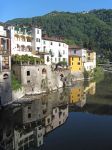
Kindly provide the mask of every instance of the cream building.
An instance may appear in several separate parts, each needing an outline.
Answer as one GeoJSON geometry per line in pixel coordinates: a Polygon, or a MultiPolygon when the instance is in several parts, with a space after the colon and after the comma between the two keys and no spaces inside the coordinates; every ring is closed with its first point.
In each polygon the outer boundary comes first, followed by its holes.
{"type": "Polygon", "coordinates": [[[68,65],[68,45],[66,44],[61,40],[55,38],[43,37],[42,36],[42,29],[35,27],[28,27],[22,26],[24,27],[15,26],[16,27],[12,26],[9,27],[11,34],[11,55],[16,55],[14,54],[23,55],[28,54],[26,55],[37,57],[35,56],[41,57],[45,58],[44,59],[45,64],[50,65],[52,64],[50,63],[55,63],[55,64],[61,61],[66,61],[68,65]]]}

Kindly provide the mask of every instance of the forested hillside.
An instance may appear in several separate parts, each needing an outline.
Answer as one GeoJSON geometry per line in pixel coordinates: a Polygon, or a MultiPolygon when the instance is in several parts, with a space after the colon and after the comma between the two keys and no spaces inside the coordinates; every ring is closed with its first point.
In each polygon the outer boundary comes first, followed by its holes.
{"type": "Polygon", "coordinates": [[[7,23],[14,24],[37,25],[43,29],[49,36],[55,36],[63,38],[69,44],[74,44],[79,45],[86,48],[93,49],[98,53],[103,56],[104,56],[112,61],[112,9],[108,10],[103,9],[101,10],[95,10],[88,12],[77,13],[65,12],[59,12],[55,11],[50,13],[43,16],[36,17],[30,18],[23,18],[15,19],[8,21],[7,22],[7,23]]]}

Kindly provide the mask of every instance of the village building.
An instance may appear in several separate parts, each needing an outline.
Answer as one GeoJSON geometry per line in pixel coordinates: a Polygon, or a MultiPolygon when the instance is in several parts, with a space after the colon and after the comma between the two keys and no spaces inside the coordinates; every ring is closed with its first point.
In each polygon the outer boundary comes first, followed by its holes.
{"type": "Polygon", "coordinates": [[[24,27],[16,26],[11,26],[9,27],[11,34],[11,55],[16,55],[14,54],[22,55],[26,55],[26,54],[30,56],[37,57],[43,57],[44,59],[44,63],[48,65],[50,65],[53,63],[57,64],[57,63],[61,61],[65,61],[68,65],[68,45],[66,44],[61,40],[57,38],[51,38],[46,36],[42,36],[42,29],[41,29],[37,27],[28,27],[22,26],[24,27]]]}
{"type": "Polygon", "coordinates": [[[11,58],[10,49],[11,51],[10,45],[11,47],[10,42],[10,33],[8,29],[1,25],[0,28],[0,105],[4,105],[8,104],[11,100],[11,58]]]}

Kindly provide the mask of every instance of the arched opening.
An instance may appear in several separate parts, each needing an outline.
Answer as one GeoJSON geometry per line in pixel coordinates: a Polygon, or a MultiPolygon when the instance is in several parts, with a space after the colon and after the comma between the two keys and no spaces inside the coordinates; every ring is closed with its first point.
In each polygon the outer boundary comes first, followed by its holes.
{"type": "Polygon", "coordinates": [[[25,49],[25,45],[21,45],[21,50],[24,51],[25,49]]]}
{"type": "Polygon", "coordinates": [[[3,79],[7,79],[9,75],[6,73],[3,75],[3,79]]]}
{"type": "Polygon", "coordinates": [[[45,68],[42,69],[42,74],[46,74],[47,72],[45,68]]]}

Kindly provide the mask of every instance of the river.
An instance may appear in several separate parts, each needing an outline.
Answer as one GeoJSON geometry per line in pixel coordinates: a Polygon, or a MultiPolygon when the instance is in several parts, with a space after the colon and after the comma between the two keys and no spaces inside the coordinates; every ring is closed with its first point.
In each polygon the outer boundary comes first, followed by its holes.
{"type": "Polygon", "coordinates": [[[9,106],[0,111],[0,150],[4,149],[5,150],[66,150],[108,150],[112,149],[112,73],[106,73],[104,77],[100,80],[96,82],[95,81],[87,82],[80,81],[74,82],[73,86],[58,90],[48,94],[38,95],[31,96],[31,99],[35,99],[31,102],[14,105],[9,106]]]}

